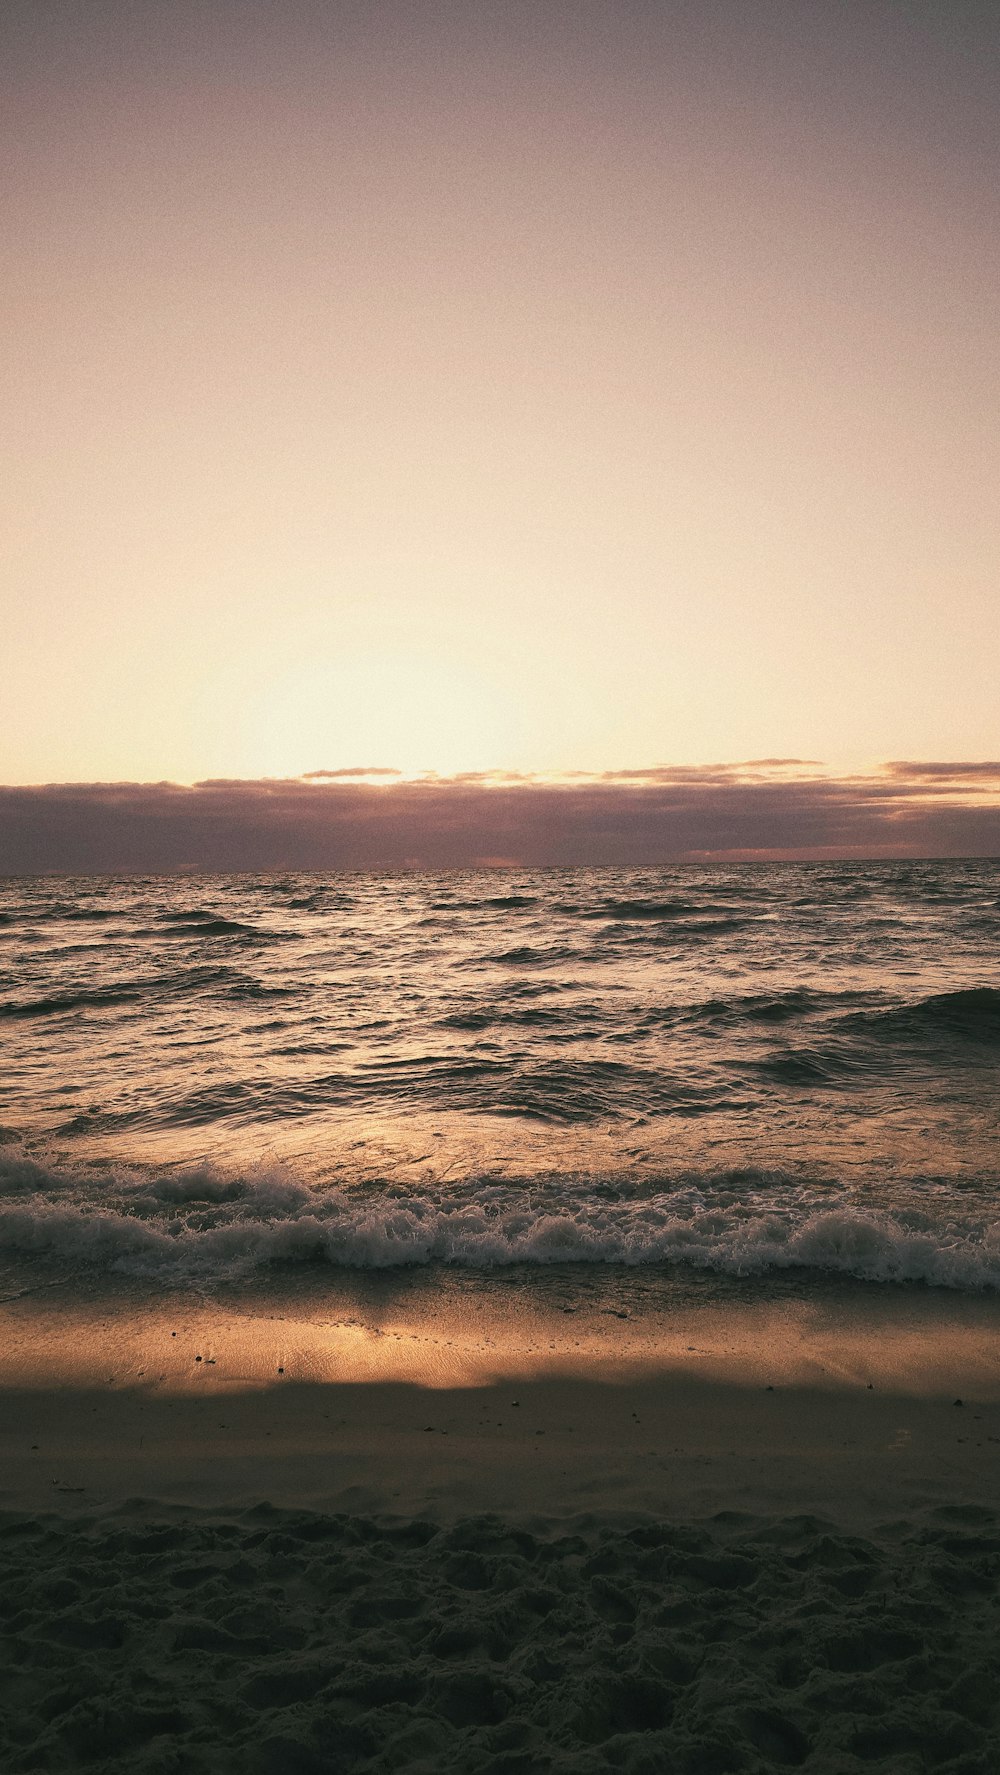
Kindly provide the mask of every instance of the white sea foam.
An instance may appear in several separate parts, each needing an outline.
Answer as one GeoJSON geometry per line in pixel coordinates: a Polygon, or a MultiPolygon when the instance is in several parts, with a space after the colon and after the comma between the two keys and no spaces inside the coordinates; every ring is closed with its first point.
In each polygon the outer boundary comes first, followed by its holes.
{"type": "Polygon", "coordinates": [[[779,1174],[710,1175],[629,1189],[624,1179],[614,1195],[600,1194],[579,1179],[515,1186],[482,1178],[413,1192],[331,1189],[267,1168],[227,1176],[207,1168],[149,1176],[117,1171],[76,1173],[51,1170],[6,1149],[0,1152],[0,1250],[51,1258],[83,1269],[159,1277],[235,1277],[276,1264],[317,1261],[364,1270],[440,1263],[481,1267],[566,1264],[679,1265],[742,1277],[799,1267],[871,1281],[919,1282],[961,1290],[1000,1289],[1000,1220],[984,1211],[936,1213],[932,1197],[920,1209],[874,1210],[845,1189],[817,1192],[779,1174]]]}

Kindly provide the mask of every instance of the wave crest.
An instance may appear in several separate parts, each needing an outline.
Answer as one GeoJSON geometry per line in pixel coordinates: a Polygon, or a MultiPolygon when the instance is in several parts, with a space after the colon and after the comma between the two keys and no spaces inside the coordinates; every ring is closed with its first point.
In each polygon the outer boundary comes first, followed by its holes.
{"type": "Polygon", "coordinates": [[[407,1194],[383,1186],[380,1190],[331,1188],[265,1168],[228,1176],[207,1166],[150,1177],[109,1172],[103,1176],[55,1172],[11,1151],[0,1156],[0,1251],[41,1255],[86,1267],[150,1276],[231,1279],[281,1263],[319,1261],[350,1268],[379,1269],[440,1263],[483,1268],[562,1264],[673,1265],[746,1277],[799,1267],[876,1282],[916,1282],[963,1290],[1000,1289],[1000,1223],[983,1212],[969,1212],[962,1221],[935,1219],[933,1210],[879,1211],[830,1189],[822,1206],[807,1185],[778,1173],[742,1172],[679,1178],[658,1188],[626,1185],[603,1194],[577,1180],[532,1187],[481,1178],[407,1194]]]}

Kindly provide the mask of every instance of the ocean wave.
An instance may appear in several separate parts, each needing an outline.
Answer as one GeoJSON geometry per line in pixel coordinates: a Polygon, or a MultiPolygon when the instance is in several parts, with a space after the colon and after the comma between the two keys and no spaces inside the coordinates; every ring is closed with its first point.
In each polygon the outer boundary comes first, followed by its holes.
{"type": "Polygon", "coordinates": [[[172,908],[157,915],[157,921],[164,924],[210,924],[216,921],[219,915],[214,912],[199,908],[184,908],[176,909],[172,908]]]}
{"type": "Polygon", "coordinates": [[[200,918],[196,920],[189,918],[170,922],[165,929],[152,933],[159,937],[182,937],[186,938],[220,936],[250,937],[258,941],[275,941],[292,933],[278,933],[270,931],[262,931],[259,927],[243,922],[220,917],[200,918]]]}
{"type": "Polygon", "coordinates": [[[707,937],[744,930],[759,923],[763,915],[757,912],[738,915],[701,916],[681,921],[666,934],[662,929],[656,933],[660,941],[669,941],[678,936],[691,937],[707,937]]]}
{"type": "Polygon", "coordinates": [[[829,1043],[825,1045],[802,1045],[778,1050],[753,1060],[732,1061],[734,1067],[782,1085],[824,1087],[849,1081],[860,1073],[867,1074],[873,1070],[871,1061],[854,1049],[829,1043]]]}
{"type": "Polygon", "coordinates": [[[557,1028],[570,1029],[579,1018],[579,1012],[527,1004],[510,1008],[483,1005],[452,1013],[439,1019],[439,1027],[471,1032],[476,1032],[495,1027],[557,1028]]]}
{"type": "MultiPolygon", "coordinates": [[[[192,1089],[185,1075],[169,1090],[161,1089],[156,1104],[128,1103],[120,1112],[109,1108],[99,1124],[103,1131],[139,1126],[190,1128],[235,1120],[256,1126],[343,1109],[379,1107],[415,1111],[432,1106],[444,1112],[489,1114],[563,1126],[614,1123],[638,1116],[667,1115],[693,1116],[731,1106],[723,1098],[725,1084],[716,1076],[695,1078],[611,1059],[577,1064],[568,1059],[511,1064],[500,1056],[474,1051],[467,1054],[425,1053],[369,1057],[345,1069],[289,1078],[264,1072],[237,1078],[215,1078],[192,1089]]],[[[351,1047],[347,1042],[283,1044],[281,1054],[331,1054],[351,1047]]],[[[58,1125],[59,1134],[92,1133],[95,1127],[88,1114],[58,1125]]]]}
{"type": "MultiPolygon", "coordinates": [[[[845,1085],[899,1072],[914,1077],[914,1056],[931,1048],[938,1060],[947,1055],[957,1064],[968,1047],[992,1049],[1000,1044],[1000,993],[982,989],[934,996],[899,1008],[848,1014],[825,1026],[825,1040],[772,1049],[751,1059],[733,1056],[729,1064],[735,1072],[749,1073],[790,1087],[845,1085]]],[[[988,1065],[996,1065],[991,1054],[988,1065]]]]}
{"type": "Polygon", "coordinates": [[[428,902],[431,910],[449,912],[491,910],[489,911],[525,910],[540,903],[539,895],[512,892],[504,895],[489,895],[477,898],[455,897],[432,899],[428,902]]]}
{"type": "Polygon", "coordinates": [[[63,909],[59,915],[60,919],[70,922],[98,922],[119,921],[128,916],[127,911],[121,908],[85,907],[63,909]]]}
{"type": "Polygon", "coordinates": [[[520,946],[507,950],[495,952],[485,958],[486,962],[507,966],[546,966],[568,961],[587,961],[586,955],[561,945],[553,945],[543,947],[520,946]]]}
{"type": "MultiPolygon", "coordinates": [[[[571,908],[581,917],[589,920],[640,921],[660,921],[699,915],[706,910],[704,903],[696,903],[689,900],[621,900],[607,899],[596,906],[581,910],[571,908]]],[[[569,911],[571,907],[560,908],[569,911]]]]}
{"type": "Polygon", "coordinates": [[[717,1025],[762,1024],[769,1025],[780,1024],[810,1015],[828,1012],[842,1006],[863,1003],[872,995],[852,990],[831,992],[803,987],[791,987],[766,993],[740,994],[697,1001],[689,1005],[664,1008],[662,1015],[666,1018],[676,1017],[686,1022],[704,1022],[717,1025]]]}
{"type": "Polygon", "coordinates": [[[858,1013],[843,1021],[845,1025],[871,1035],[895,1040],[901,1037],[958,1037],[968,1041],[992,1045],[1000,1043],[1000,990],[986,986],[978,986],[928,996],[884,1010],[858,1013]]]}
{"type": "Polygon", "coordinates": [[[878,1211],[832,1188],[822,1198],[781,1173],[738,1171],[679,1178],[661,1186],[582,1188],[578,1180],[532,1187],[483,1178],[407,1193],[399,1187],[361,1191],[310,1184],[273,1168],[226,1174],[204,1166],[153,1177],[110,1171],[101,1176],[53,1171],[11,1148],[0,1154],[0,1251],[46,1257],[81,1268],[157,1278],[236,1279],[279,1264],[319,1262],[361,1270],[444,1264],[489,1269],[527,1265],[678,1266],[746,1278],[799,1269],[875,1282],[916,1283],[961,1290],[1000,1290],[1000,1221],[981,1212],[935,1220],[932,1204],[906,1211],[878,1211]]]}
{"type": "Polygon", "coordinates": [[[45,1016],[83,1009],[123,1004],[144,996],[149,988],[131,983],[115,987],[96,988],[65,992],[33,1000],[9,1001],[0,1005],[0,1018],[22,1019],[45,1016]]]}
{"type": "Polygon", "coordinates": [[[231,968],[195,967],[161,975],[146,976],[101,987],[77,987],[36,999],[10,1000],[0,1004],[0,1018],[28,1019],[84,1010],[151,1002],[157,999],[196,994],[218,986],[229,987],[233,995],[264,996],[284,993],[284,988],[260,988],[231,968]]]}

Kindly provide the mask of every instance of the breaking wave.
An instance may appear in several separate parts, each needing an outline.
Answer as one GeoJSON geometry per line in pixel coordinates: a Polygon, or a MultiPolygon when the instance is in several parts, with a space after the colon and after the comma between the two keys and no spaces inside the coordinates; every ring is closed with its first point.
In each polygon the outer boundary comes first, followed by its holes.
{"type": "Polygon", "coordinates": [[[874,1282],[916,1283],[961,1290],[1000,1290],[1000,1222],[977,1205],[963,1215],[935,1216],[933,1200],[905,1209],[879,1210],[830,1185],[818,1201],[816,1190],[780,1172],[739,1172],[672,1179],[661,1187],[566,1182],[511,1185],[484,1178],[413,1192],[333,1188],[305,1182],[284,1171],[262,1168],[228,1175],[204,1166],[151,1176],[108,1171],[101,1175],[53,1171],[9,1148],[0,1153],[0,1252],[38,1256],[79,1268],[157,1278],[234,1279],[287,1263],[324,1263],[361,1270],[440,1264],[492,1269],[518,1265],[673,1265],[745,1278],[798,1269],[874,1282]]]}

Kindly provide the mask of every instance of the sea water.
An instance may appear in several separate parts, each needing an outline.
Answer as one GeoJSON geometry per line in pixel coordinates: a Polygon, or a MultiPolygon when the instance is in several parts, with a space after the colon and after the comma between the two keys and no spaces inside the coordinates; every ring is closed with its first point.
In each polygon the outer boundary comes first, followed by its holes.
{"type": "Polygon", "coordinates": [[[489,1271],[574,1265],[581,1281],[606,1266],[708,1278],[839,1277],[982,1291],[1000,1288],[997,1133],[1000,1074],[1000,862],[982,860],[586,870],[9,879],[0,883],[0,1255],[94,1278],[111,1273],[169,1281],[253,1278],[295,1265],[489,1271]]]}

